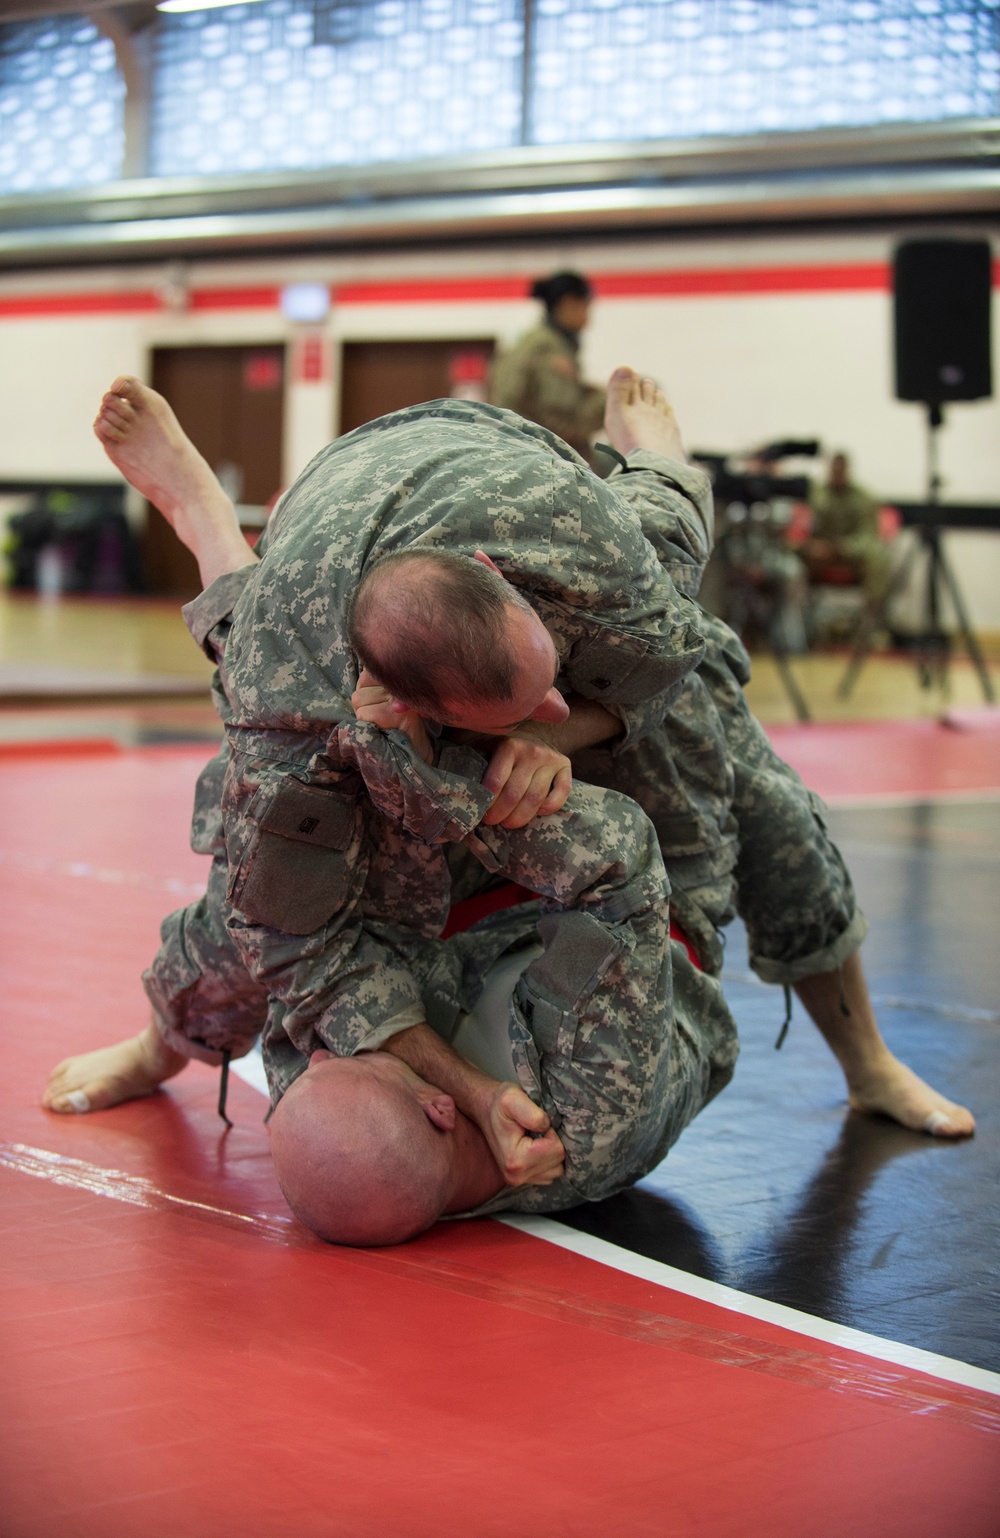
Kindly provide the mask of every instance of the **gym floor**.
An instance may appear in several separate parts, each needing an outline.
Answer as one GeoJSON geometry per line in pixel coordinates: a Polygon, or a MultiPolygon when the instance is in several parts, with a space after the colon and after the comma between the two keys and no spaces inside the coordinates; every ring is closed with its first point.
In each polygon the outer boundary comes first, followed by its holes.
{"type": "MultiPolygon", "coordinates": [[[[291,1220],[272,1176],[259,1089],[234,1081],[228,1132],[216,1116],[217,1075],[197,1063],[152,1099],[86,1118],[54,1118],[37,1106],[47,1071],[59,1057],[134,1033],[145,1017],[138,975],[154,949],[160,917],[202,890],[205,864],[186,847],[191,785],[216,733],[199,676],[179,651],[160,672],[192,677],[190,697],[149,698],[134,679],[155,667],[133,652],[100,702],[62,678],[58,704],[15,683],[0,714],[0,809],[7,1048],[0,1178],[4,1201],[0,1320],[6,1389],[0,1410],[0,1525],[8,1538],[167,1538],[499,1534],[527,1526],[574,1538],[642,1534],[787,1538],[954,1533],[990,1538],[1000,1529],[1000,1355],[997,1299],[1000,1040],[1000,731],[990,713],[958,709],[947,727],[932,717],[770,727],[779,749],[831,803],[831,827],[849,862],[873,931],[864,951],[883,1029],[895,1051],[979,1117],[975,1139],[947,1146],[847,1112],[839,1072],[803,1015],[776,1053],[783,998],[748,974],[741,935],[730,931],[726,983],[744,1043],[735,1080],[639,1188],[561,1219],[445,1224],[397,1251],[362,1252],[324,1247],[291,1220]]],[[[890,695],[910,666],[874,659],[867,688],[890,695]]],[[[79,644],[34,662],[71,673],[92,664],[79,644]]],[[[959,704],[975,703],[960,666],[953,669],[959,704]]]]}

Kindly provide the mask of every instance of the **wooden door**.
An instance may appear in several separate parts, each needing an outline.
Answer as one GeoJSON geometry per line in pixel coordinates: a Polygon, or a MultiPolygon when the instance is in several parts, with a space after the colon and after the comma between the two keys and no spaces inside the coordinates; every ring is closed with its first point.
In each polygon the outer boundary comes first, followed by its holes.
{"type": "MultiPolygon", "coordinates": [[[[171,405],[185,431],[219,476],[235,503],[264,507],[281,487],[285,357],[283,346],[200,346],[154,350],[152,383],[171,405]]],[[[195,596],[201,588],[196,562],[157,510],[150,508],[144,545],[147,584],[152,592],[187,598],[195,596]]]]}
{"type": "Polygon", "coordinates": [[[485,399],[487,374],[494,347],[494,338],[398,341],[346,342],[342,350],[340,404],[340,433],[345,433],[384,414],[426,401],[445,397],[485,399]]]}

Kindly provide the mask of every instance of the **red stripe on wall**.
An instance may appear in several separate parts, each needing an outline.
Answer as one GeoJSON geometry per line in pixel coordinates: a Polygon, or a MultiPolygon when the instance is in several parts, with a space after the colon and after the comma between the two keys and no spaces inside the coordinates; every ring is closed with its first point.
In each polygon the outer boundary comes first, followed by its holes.
{"type": "Polygon", "coordinates": [[[527,276],[473,279],[442,279],[346,284],[334,288],[334,302],[341,305],[401,303],[406,304],[471,302],[521,300],[527,297],[533,279],[527,276]]]}
{"type": "MultiPolygon", "coordinates": [[[[609,272],[589,274],[598,296],[604,299],[685,296],[858,292],[892,292],[892,270],[890,262],[609,272]]],[[[519,301],[528,297],[531,280],[528,276],[463,279],[437,279],[343,284],[331,290],[337,305],[443,304],[519,301]]],[[[0,296],[0,319],[156,312],[166,308],[156,290],[137,290],[129,292],[82,292],[0,296]]],[[[249,310],[276,310],[280,301],[281,286],[268,286],[194,289],[188,305],[192,311],[249,310]]],[[[1000,289],[1000,260],[993,265],[993,285],[1000,289]]]]}
{"type": "Polygon", "coordinates": [[[189,308],[195,310],[265,309],[279,308],[281,289],[278,285],[269,287],[218,289],[195,289],[190,293],[189,308]]]}
{"type": "MultiPolygon", "coordinates": [[[[718,268],[598,273],[589,275],[599,298],[758,293],[864,291],[889,291],[891,287],[891,266],[885,263],[755,268],[718,268]]],[[[521,300],[529,296],[530,277],[476,279],[403,281],[340,285],[334,292],[335,303],[342,305],[446,303],[521,300]]]]}
{"type": "MultiPolygon", "coordinates": [[[[72,315],[121,314],[157,312],[168,308],[155,290],[137,290],[128,292],[80,292],[40,294],[17,296],[0,296],[0,318],[58,317],[72,315]]],[[[204,311],[242,309],[277,309],[281,290],[278,286],[248,288],[195,289],[189,295],[189,310],[204,311]]]]}
{"type": "Polygon", "coordinates": [[[665,295],[692,295],[811,292],[867,291],[892,291],[891,266],[887,263],[782,267],[706,269],[598,274],[592,281],[599,297],[653,297],[665,295]]]}
{"type": "Polygon", "coordinates": [[[137,290],[132,292],[43,294],[16,296],[0,296],[0,318],[38,317],[103,314],[129,314],[159,310],[162,306],[158,296],[152,291],[137,290]]]}

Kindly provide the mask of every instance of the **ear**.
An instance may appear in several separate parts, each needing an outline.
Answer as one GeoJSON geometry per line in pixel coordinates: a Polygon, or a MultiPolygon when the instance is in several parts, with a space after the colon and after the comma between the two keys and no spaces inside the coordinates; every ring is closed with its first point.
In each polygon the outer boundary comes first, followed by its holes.
{"type": "Polygon", "coordinates": [[[492,560],[481,550],[474,551],[474,559],[481,564],[486,566],[499,576],[503,577],[502,574],[492,560]]]}
{"type": "Polygon", "coordinates": [[[455,1107],[453,1099],[444,1093],[438,1092],[428,1099],[421,1102],[424,1112],[433,1125],[443,1131],[452,1131],[455,1126],[455,1107]]]}

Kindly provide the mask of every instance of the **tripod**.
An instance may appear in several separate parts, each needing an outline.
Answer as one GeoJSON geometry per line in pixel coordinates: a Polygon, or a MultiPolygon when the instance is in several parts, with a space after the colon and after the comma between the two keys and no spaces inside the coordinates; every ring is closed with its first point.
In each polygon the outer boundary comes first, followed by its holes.
{"type": "Polygon", "coordinates": [[[963,596],[943,548],[941,523],[935,512],[940,504],[941,481],[938,457],[938,433],[944,421],[941,403],[927,403],[927,428],[928,488],[926,516],[918,525],[919,541],[914,543],[878,602],[867,606],[856,631],[850,661],[837,692],[842,699],[848,698],[861,670],[870,655],[877,632],[885,627],[887,613],[892,600],[905,586],[918,555],[924,550],[928,559],[926,579],[924,624],[916,639],[916,662],[921,688],[928,689],[935,683],[942,687],[947,683],[951,638],[941,627],[942,591],[948,592],[965,648],[975,667],[986,703],[995,702],[993,686],[980,647],[969,620],[963,596]]]}

